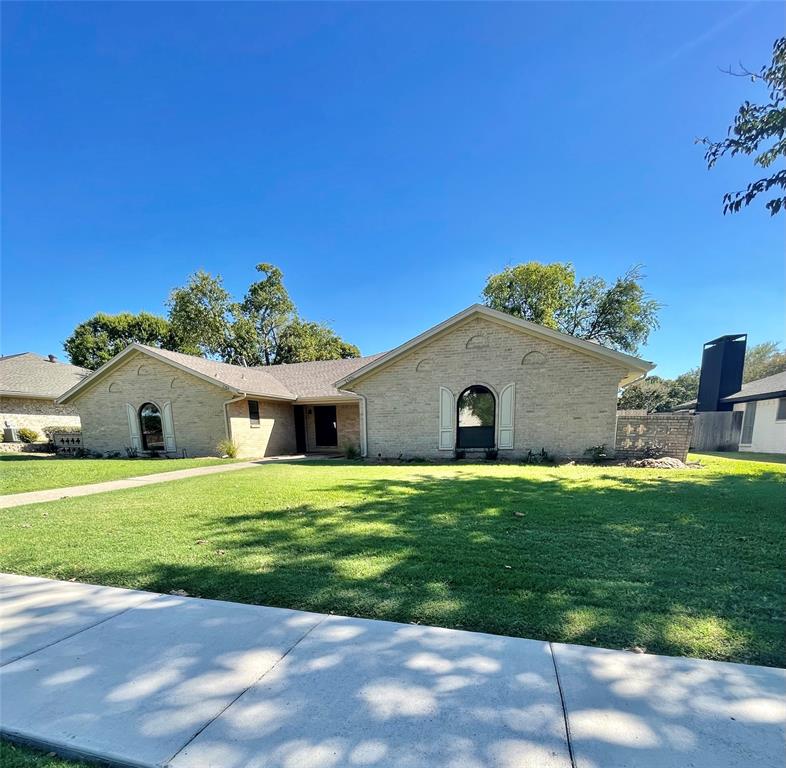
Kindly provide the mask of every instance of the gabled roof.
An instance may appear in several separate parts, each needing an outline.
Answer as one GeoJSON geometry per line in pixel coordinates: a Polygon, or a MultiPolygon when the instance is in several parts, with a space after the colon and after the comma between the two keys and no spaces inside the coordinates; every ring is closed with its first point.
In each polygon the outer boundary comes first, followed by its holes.
{"type": "Polygon", "coordinates": [[[365,357],[287,364],[278,364],[265,369],[288,389],[296,394],[298,400],[328,398],[347,398],[356,399],[355,395],[341,392],[335,387],[335,382],[376,359],[380,355],[374,355],[365,357]]]}
{"type": "Polygon", "coordinates": [[[474,317],[481,317],[527,333],[533,336],[567,347],[596,358],[614,362],[626,369],[627,373],[621,380],[621,385],[624,386],[639,378],[655,367],[653,363],[607,348],[593,342],[583,340],[478,304],[474,304],[461,312],[424,332],[387,353],[375,357],[372,361],[336,382],[339,389],[385,366],[409,351],[457,325],[474,317]]]}
{"type": "Polygon", "coordinates": [[[63,403],[69,402],[80,392],[102,379],[131,354],[141,353],[168,364],[227,390],[235,396],[243,394],[265,398],[292,401],[299,399],[340,399],[355,398],[352,394],[339,392],[334,385],[336,379],[367,363],[371,358],[357,358],[260,367],[250,367],[234,365],[135,343],[131,345],[63,394],[59,401],[63,403]]]}
{"type": "Polygon", "coordinates": [[[82,391],[101,380],[122,362],[135,353],[139,353],[169,364],[181,370],[224,389],[236,395],[247,394],[285,400],[295,400],[296,396],[277,380],[268,374],[265,369],[232,365],[199,357],[133,343],[117,355],[59,397],[58,403],[67,403],[82,391]]]}
{"type": "Polygon", "coordinates": [[[730,403],[786,397],[786,371],[764,378],[743,384],[739,391],[726,397],[722,398],[721,402],[730,403]]]}
{"type": "Polygon", "coordinates": [[[53,400],[78,383],[91,372],[87,369],[49,359],[30,352],[0,357],[0,394],[6,396],[53,400]]]}

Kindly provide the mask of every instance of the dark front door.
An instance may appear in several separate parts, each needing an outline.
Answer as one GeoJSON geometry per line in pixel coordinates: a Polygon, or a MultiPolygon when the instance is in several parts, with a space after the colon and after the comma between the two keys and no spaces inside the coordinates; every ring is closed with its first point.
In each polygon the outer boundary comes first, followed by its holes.
{"type": "Polygon", "coordinates": [[[296,453],[306,453],[306,434],[305,429],[304,406],[300,405],[294,405],[294,417],[296,437],[296,453]]]}
{"type": "Polygon", "coordinates": [[[337,433],[336,410],[336,406],[314,406],[315,436],[317,446],[322,447],[328,447],[337,446],[337,433]]]}

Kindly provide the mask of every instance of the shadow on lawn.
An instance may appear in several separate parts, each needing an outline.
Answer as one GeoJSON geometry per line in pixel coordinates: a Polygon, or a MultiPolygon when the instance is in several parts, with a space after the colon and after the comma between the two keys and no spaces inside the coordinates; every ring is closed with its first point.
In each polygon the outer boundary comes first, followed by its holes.
{"type": "Polygon", "coordinates": [[[366,479],[360,467],[356,478],[298,491],[299,503],[288,506],[239,509],[230,505],[222,515],[197,513],[199,536],[186,556],[162,561],[155,556],[135,565],[136,571],[84,568],[79,577],[117,585],[128,583],[155,591],[186,590],[189,594],[212,598],[460,628],[541,639],[611,647],[643,646],[652,652],[782,665],[786,659],[783,648],[783,578],[781,572],[777,499],[783,476],[766,472],[755,477],[691,474],[690,486],[672,475],[632,477],[607,474],[567,478],[548,473],[512,478],[480,474],[439,477],[424,467],[414,467],[406,477],[366,479]]]}

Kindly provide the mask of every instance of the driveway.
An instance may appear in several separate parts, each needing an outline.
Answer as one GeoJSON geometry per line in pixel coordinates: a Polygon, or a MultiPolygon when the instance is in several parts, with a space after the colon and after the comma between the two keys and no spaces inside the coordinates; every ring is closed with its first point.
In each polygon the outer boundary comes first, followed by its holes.
{"type": "Polygon", "coordinates": [[[71,755],[98,758],[126,765],[183,768],[308,768],[340,766],[562,768],[773,766],[783,766],[786,670],[646,655],[419,626],[358,619],[0,574],[0,729],[4,735],[71,755]]]}

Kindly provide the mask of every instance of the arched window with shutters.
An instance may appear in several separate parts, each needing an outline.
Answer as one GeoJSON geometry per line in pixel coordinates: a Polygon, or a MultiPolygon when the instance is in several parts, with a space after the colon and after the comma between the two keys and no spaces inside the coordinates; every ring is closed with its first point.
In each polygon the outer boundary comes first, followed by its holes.
{"type": "Polygon", "coordinates": [[[148,402],[142,405],[139,410],[139,415],[142,449],[148,451],[165,451],[164,433],[161,413],[158,407],[153,403],[148,402]]]}
{"type": "Polygon", "coordinates": [[[461,449],[484,448],[495,448],[495,433],[496,403],[494,395],[489,388],[481,385],[473,385],[464,390],[459,397],[457,403],[457,432],[456,447],[461,449]]]}

